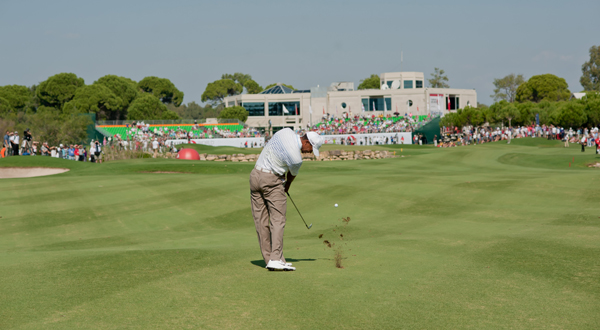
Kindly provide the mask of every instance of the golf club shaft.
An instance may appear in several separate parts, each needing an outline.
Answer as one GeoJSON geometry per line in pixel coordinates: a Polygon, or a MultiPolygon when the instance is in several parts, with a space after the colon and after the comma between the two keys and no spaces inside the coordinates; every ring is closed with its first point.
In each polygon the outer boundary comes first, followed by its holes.
{"type": "Polygon", "coordinates": [[[289,194],[289,192],[286,192],[286,193],[292,202],[297,211],[301,218],[307,228],[307,229],[311,229],[309,228],[312,227],[312,223],[310,227],[307,224],[303,218],[299,210],[293,200],[289,194]]]}

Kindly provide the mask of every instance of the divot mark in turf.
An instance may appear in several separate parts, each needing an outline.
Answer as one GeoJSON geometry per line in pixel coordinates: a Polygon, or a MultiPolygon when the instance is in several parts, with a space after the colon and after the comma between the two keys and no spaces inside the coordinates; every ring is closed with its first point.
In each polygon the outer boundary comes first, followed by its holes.
{"type": "MultiPolygon", "coordinates": [[[[327,248],[333,248],[334,255],[334,259],[336,268],[344,268],[342,265],[343,253],[347,244],[348,235],[347,230],[347,226],[350,221],[350,217],[346,217],[341,219],[342,225],[336,225],[332,228],[330,233],[325,233],[318,235],[319,239],[321,239],[325,236],[327,236],[323,241],[327,248]],[[338,239],[343,242],[337,242],[338,244],[331,242],[334,238],[338,239]],[[333,237],[328,239],[326,238],[333,236],[333,237]],[[343,234],[346,233],[346,235],[343,234]]],[[[347,250],[350,251],[351,249],[347,250]]]]}

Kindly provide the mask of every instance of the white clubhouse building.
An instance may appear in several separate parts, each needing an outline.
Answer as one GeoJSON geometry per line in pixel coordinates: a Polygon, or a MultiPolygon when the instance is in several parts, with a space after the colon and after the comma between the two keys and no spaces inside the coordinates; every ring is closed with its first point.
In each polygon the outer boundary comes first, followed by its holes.
{"type": "Polygon", "coordinates": [[[258,94],[241,94],[224,98],[224,102],[227,107],[241,105],[250,113],[246,124],[252,127],[271,128],[275,131],[284,127],[289,127],[295,129],[305,128],[309,125],[318,123],[325,113],[339,117],[344,113],[355,115],[374,115],[399,113],[400,115],[409,114],[416,115],[441,114],[448,113],[448,109],[453,112],[468,105],[477,107],[477,95],[475,89],[433,88],[424,88],[424,74],[420,72],[394,72],[380,74],[380,89],[355,90],[353,82],[332,83],[330,87],[314,87],[309,90],[292,90],[280,84],[266,90],[258,94]]]}

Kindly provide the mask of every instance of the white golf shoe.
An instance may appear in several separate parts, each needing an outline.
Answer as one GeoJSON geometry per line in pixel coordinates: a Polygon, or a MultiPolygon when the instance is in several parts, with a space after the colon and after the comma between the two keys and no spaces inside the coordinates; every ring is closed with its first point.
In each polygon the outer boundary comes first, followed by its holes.
{"type": "Polygon", "coordinates": [[[288,265],[280,260],[270,260],[266,267],[269,271],[276,271],[274,270],[281,271],[294,271],[297,269],[294,267],[288,266],[288,265]]]}

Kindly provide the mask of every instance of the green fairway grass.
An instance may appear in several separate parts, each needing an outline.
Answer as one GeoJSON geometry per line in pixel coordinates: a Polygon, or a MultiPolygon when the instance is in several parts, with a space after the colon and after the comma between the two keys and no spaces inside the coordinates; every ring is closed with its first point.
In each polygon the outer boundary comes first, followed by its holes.
{"type": "MultiPolygon", "coordinates": [[[[143,159],[92,164],[42,157],[11,157],[0,160],[0,167],[68,167],[68,173],[36,178],[0,179],[0,329],[428,329],[600,329],[600,170],[585,166],[600,159],[590,147],[580,153],[580,146],[562,147],[562,142],[539,139],[514,139],[509,146],[504,142],[444,149],[427,146],[324,146],[324,150],[390,150],[403,157],[376,160],[305,162],[289,192],[312,229],[307,230],[290,202],[284,241],[284,257],[298,269],[294,272],[267,272],[262,261],[250,209],[249,174],[254,164],[153,159],[143,159]],[[343,248],[343,268],[335,268],[333,250],[324,245],[320,233],[343,248]],[[343,217],[351,217],[342,242],[333,231],[343,217]]],[[[193,145],[200,153],[259,153],[260,149],[217,148],[193,145]]]]}

